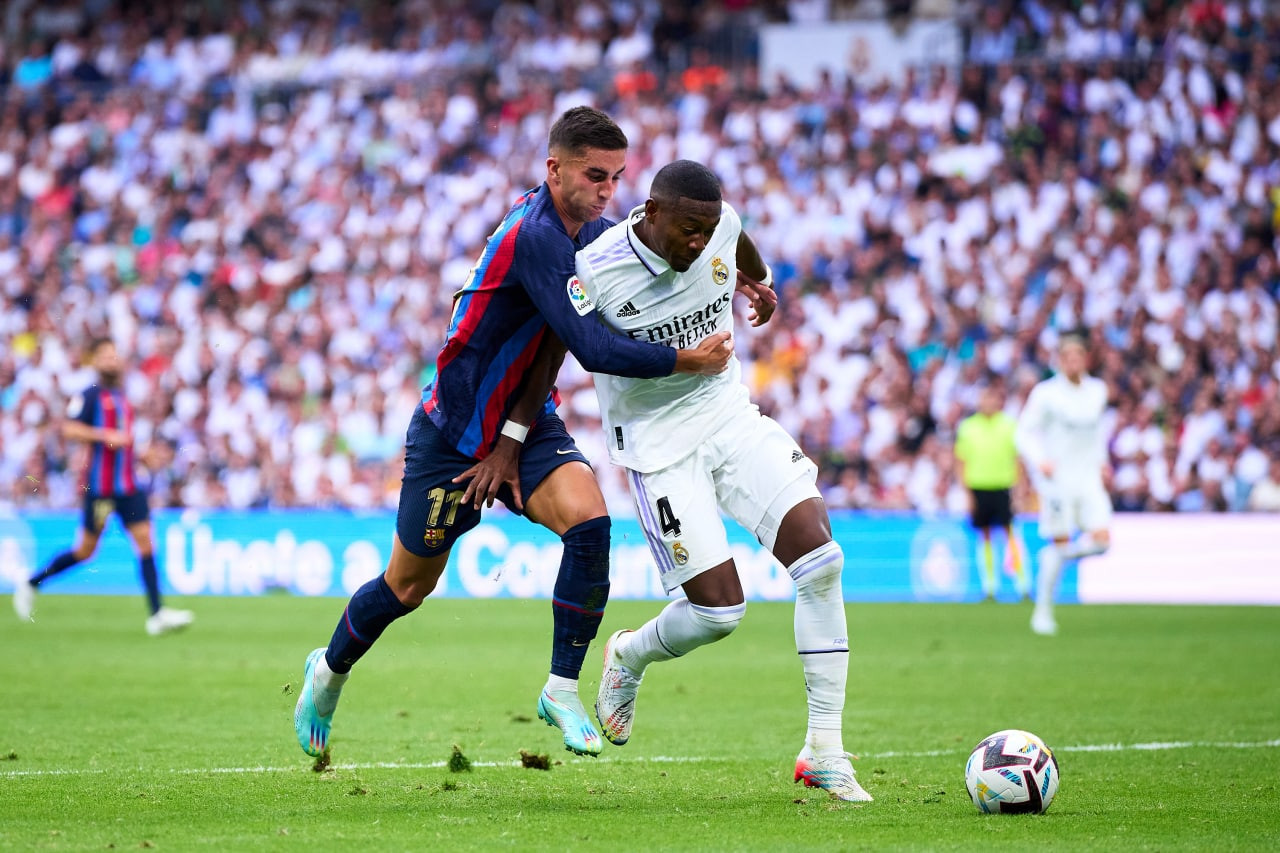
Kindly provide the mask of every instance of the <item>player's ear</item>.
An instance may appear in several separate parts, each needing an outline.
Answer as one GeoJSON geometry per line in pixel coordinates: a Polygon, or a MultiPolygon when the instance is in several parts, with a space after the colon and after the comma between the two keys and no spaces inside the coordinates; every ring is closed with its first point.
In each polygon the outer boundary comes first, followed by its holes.
{"type": "Polygon", "coordinates": [[[548,183],[555,184],[559,183],[561,179],[560,170],[560,162],[559,158],[553,155],[548,155],[546,162],[548,179],[548,183]]]}
{"type": "Polygon", "coordinates": [[[656,216],[659,214],[659,204],[652,198],[648,198],[645,203],[644,208],[646,219],[652,220],[656,216]]]}

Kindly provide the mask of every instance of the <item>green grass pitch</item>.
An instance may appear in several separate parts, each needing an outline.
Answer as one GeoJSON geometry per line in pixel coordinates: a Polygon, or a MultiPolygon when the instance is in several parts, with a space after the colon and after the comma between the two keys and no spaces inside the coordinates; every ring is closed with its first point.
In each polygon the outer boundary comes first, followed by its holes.
{"type": "MultiPolygon", "coordinates": [[[[857,849],[1280,850],[1280,608],[1063,607],[1058,638],[1034,638],[1027,629],[1028,605],[848,605],[853,645],[844,738],[874,804],[836,804],[791,782],[805,720],[801,667],[793,650],[790,604],[752,604],[738,633],[685,659],[653,666],[641,691],[632,742],[595,760],[572,757],[533,711],[549,653],[550,607],[547,601],[433,601],[392,627],[354,674],[335,719],[332,768],[317,773],[294,741],[291,719],[304,654],[326,641],[344,602],[280,597],[187,600],[198,620],[187,634],[147,638],[140,598],[42,596],[35,625],[0,618],[0,850],[194,850],[315,849],[328,850],[852,850],[857,849]],[[968,800],[961,773],[969,748],[995,729],[1033,730],[1055,748],[1063,775],[1058,797],[1044,816],[982,816],[968,800]],[[520,767],[521,749],[551,757],[549,771],[520,767]],[[474,766],[464,773],[446,767],[455,743],[474,766]]],[[[659,609],[658,602],[612,602],[602,633],[639,623],[659,609]]],[[[599,640],[584,672],[583,694],[589,705],[599,674],[599,640]]]]}

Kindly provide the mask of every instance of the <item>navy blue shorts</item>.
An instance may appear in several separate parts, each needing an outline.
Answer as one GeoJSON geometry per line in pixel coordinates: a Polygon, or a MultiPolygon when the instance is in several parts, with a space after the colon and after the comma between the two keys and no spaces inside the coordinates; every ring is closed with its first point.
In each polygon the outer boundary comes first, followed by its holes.
{"type": "MultiPolygon", "coordinates": [[[[447,552],[460,536],[478,524],[482,512],[461,501],[467,483],[452,483],[454,478],[475,464],[476,460],[461,453],[447,441],[419,405],[412,418],[406,437],[405,467],[397,514],[397,535],[406,549],[420,557],[434,556],[447,552]]],[[[522,498],[526,503],[533,492],[557,467],[571,461],[588,461],[577,447],[561,419],[553,413],[541,413],[526,437],[518,464],[522,498]]],[[[496,495],[508,508],[517,513],[510,489],[504,485],[496,495]]]]}
{"type": "Polygon", "coordinates": [[[95,533],[101,533],[108,518],[113,512],[118,515],[125,527],[149,518],[149,508],[146,494],[140,492],[129,495],[86,495],[82,502],[82,528],[95,533]]]}

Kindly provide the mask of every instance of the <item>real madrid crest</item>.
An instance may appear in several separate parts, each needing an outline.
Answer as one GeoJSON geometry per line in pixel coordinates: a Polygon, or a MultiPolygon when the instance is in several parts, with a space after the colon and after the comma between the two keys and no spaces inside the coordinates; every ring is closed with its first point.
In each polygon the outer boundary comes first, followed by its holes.
{"type": "Polygon", "coordinates": [[[719,257],[713,258],[711,266],[713,279],[717,285],[725,285],[729,279],[729,271],[727,266],[723,260],[719,257]]]}
{"type": "Polygon", "coordinates": [[[689,559],[689,554],[686,548],[679,542],[674,542],[672,549],[675,562],[679,565],[684,565],[688,563],[689,559]]]}

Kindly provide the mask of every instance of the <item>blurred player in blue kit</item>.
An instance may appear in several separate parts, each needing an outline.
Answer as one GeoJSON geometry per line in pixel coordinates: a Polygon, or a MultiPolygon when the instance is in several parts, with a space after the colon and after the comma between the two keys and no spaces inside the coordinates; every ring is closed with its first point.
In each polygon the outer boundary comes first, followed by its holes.
{"type": "Polygon", "coordinates": [[[118,516],[133,541],[138,554],[140,573],[150,614],[144,626],[148,634],[157,635],[187,627],[194,619],[192,612],[163,607],[155,559],[147,492],[135,458],[133,409],[121,388],[123,365],[113,340],[102,338],[91,341],[88,354],[98,380],[72,399],[61,429],[64,438],[90,445],[88,458],[81,477],[82,517],[78,541],[74,548],[57,554],[40,572],[15,587],[13,603],[16,614],[24,621],[33,620],[37,590],[48,580],[93,557],[106,523],[113,513],[118,516]]]}
{"type": "Polygon", "coordinates": [[[392,622],[417,608],[437,584],[455,540],[478,523],[482,504],[496,499],[560,536],[564,547],[552,601],[553,639],[550,674],[536,704],[539,717],[562,730],[566,750],[591,756],[601,752],[602,739],[578,698],[578,677],[588,646],[598,629],[609,593],[610,519],[594,474],[555,411],[554,381],[567,347],[588,370],[638,377],[659,377],[677,373],[715,374],[724,370],[732,351],[728,332],[710,337],[695,348],[676,348],[635,341],[613,334],[598,322],[574,275],[574,254],[613,223],[600,220],[624,171],[628,139],[613,121],[597,110],[580,106],[564,113],[550,129],[546,182],[518,199],[492,235],[457,296],[445,343],[436,360],[436,377],[425,389],[407,431],[405,468],[392,552],[384,573],[361,587],[350,599],[327,646],[309,654],[295,714],[295,733],[305,753],[324,755],[338,698],[352,668],[392,622]]]}
{"type": "MultiPolygon", "coordinates": [[[[606,645],[596,710],[605,737],[618,746],[630,740],[638,689],[648,665],[677,658],[730,635],[746,614],[745,596],[720,515],[722,510],[758,538],[786,569],[796,585],[794,637],[804,674],[808,706],[808,731],[795,763],[795,779],[847,802],[872,800],[857,781],[841,737],[850,647],[842,589],[843,551],[833,539],[825,504],[816,486],[817,468],[786,431],[752,404],[737,357],[731,357],[728,371],[710,376],[629,377],[594,375],[611,461],[625,469],[641,526],[667,593],[685,592],[637,630],[614,632],[606,645]]],[[[648,201],[578,254],[575,268],[580,284],[604,324],[632,339],[690,347],[732,328],[734,285],[769,284],[772,277],[734,209],[723,200],[720,180],[703,164],[681,159],[656,172],[648,201]]],[[[757,326],[771,317],[775,302],[756,297],[750,319],[757,326]]]]}

